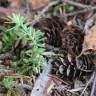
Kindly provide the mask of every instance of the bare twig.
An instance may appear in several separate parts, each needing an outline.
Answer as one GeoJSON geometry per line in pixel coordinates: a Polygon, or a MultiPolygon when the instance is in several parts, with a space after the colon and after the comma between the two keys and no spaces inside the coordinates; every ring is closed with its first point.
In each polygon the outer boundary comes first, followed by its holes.
{"type": "Polygon", "coordinates": [[[19,83],[21,84],[14,84],[15,87],[21,87],[28,90],[32,90],[32,86],[27,84],[23,84],[19,83]]]}
{"type": "Polygon", "coordinates": [[[51,68],[52,67],[51,64],[47,64],[47,65],[44,69],[42,73],[37,80],[32,91],[30,96],[47,96],[47,91],[49,90],[47,90],[49,86],[50,86],[52,82],[52,78],[47,75],[50,74],[51,68]]]}
{"type": "Polygon", "coordinates": [[[84,13],[90,11],[96,10],[96,6],[92,7],[89,7],[82,10],[77,11],[65,14],[65,16],[69,16],[76,15],[82,13],[84,13]]]}
{"type": "Polygon", "coordinates": [[[84,96],[83,95],[87,88],[94,78],[95,73],[94,71],[90,79],[86,85],[80,96],[84,96]]]}
{"type": "Polygon", "coordinates": [[[50,2],[46,7],[42,9],[42,10],[39,14],[39,16],[45,15],[43,14],[48,11],[51,7],[59,3],[61,1],[58,0],[56,1],[50,2]]]}
{"type": "Polygon", "coordinates": [[[91,95],[89,96],[96,96],[94,94],[96,86],[96,71],[95,73],[94,76],[95,74],[94,79],[92,88],[91,95]]]}
{"type": "Polygon", "coordinates": [[[83,8],[87,8],[92,7],[87,5],[86,5],[72,1],[68,0],[59,0],[51,2],[47,5],[47,6],[43,8],[43,9],[39,14],[39,16],[43,16],[45,12],[46,12],[53,6],[59,3],[60,2],[71,4],[75,6],[83,8]]]}
{"type": "Polygon", "coordinates": [[[87,5],[75,2],[71,0],[60,0],[65,3],[71,4],[78,7],[85,8],[90,7],[87,5]]]}

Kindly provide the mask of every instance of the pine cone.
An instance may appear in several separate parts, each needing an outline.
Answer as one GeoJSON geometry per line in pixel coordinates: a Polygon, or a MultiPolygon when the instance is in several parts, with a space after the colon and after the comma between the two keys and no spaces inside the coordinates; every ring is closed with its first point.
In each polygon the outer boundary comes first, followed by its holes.
{"type": "Polygon", "coordinates": [[[65,22],[64,22],[62,18],[54,16],[47,18],[42,18],[33,26],[38,29],[42,32],[44,32],[44,33],[47,38],[48,39],[44,42],[50,45],[52,45],[56,47],[60,47],[68,50],[69,51],[73,50],[71,51],[74,51],[71,53],[75,53],[77,55],[81,52],[83,40],[84,38],[84,34],[83,34],[81,29],[72,25],[67,26],[65,22]]]}
{"type": "Polygon", "coordinates": [[[77,57],[76,56],[80,54],[82,50],[82,45],[84,38],[84,34],[83,34],[81,29],[75,26],[71,25],[67,26],[66,25],[66,29],[65,27],[62,32],[61,31],[60,35],[62,39],[62,48],[66,50],[67,52],[67,54],[66,54],[69,58],[70,60],[69,61],[73,60],[77,57]]]}
{"type": "Polygon", "coordinates": [[[60,18],[55,16],[47,18],[42,18],[38,21],[40,22],[38,22],[33,26],[36,28],[41,30],[41,32],[45,32],[44,33],[47,38],[47,40],[45,40],[45,44],[46,43],[50,45],[52,45],[56,47],[61,47],[62,43],[60,33],[66,25],[64,21],[60,18]]]}
{"type": "Polygon", "coordinates": [[[63,20],[62,18],[54,16],[53,16],[49,18],[41,18],[34,26],[35,28],[40,29],[40,31],[44,33],[47,38],[45,41],[45,43],[46,43],[53,46],[61,48],[63,48],[64,52],[65,53],[63,53],[67,62],[68,58],[69,57],[71,58],[69,58],[70,60],[68,61],[76,63],[74,62],[75,60],[77,55],[79,55],[82,49],[82,44],[84,39],[84,35],[81,29],[77,27],[72,25],[71,23],[71,25],[67,25],[63,20]]]}

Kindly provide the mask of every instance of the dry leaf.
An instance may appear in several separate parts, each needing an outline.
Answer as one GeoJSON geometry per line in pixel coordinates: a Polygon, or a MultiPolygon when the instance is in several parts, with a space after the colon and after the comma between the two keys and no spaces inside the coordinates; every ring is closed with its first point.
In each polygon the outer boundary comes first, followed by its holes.
{"type": "Polygon", "coordinates": [[[96,49],[96,25],[94,25],[87,33],[84,38],[83,46],[83,50],[84,54],[89,54],[90,52],[94,52],[96,49]]]}

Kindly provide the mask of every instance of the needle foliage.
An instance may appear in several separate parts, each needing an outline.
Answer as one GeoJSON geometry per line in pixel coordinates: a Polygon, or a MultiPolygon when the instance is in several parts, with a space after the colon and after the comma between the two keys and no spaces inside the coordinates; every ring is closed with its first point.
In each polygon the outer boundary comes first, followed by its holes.
{"type": "MultiPolygon", "coordinates": [[[[44,62],[44,58],[41,56],[42,52],[46,51],[45,50],[45,46],[43,42],[45,39],[44,35],[41,31],[40,33],[40,30],[37,30],[30,25],[28,24],[27,19],[23,16],[16,14],[12,14],[12,16],[8,16],[9,20],[9,25],[7,29],[2,38],[2,41],[4,46],[4,50],[11,50],[14,43],[15,42],[17,41],[15,40],[21,40],[22,42],[22,44],[30,46],[30,48],[22,50],[21,51],[19,56],[20,58],[19,62],[18,60],[19,64],[20,64],[22,63],[22,67],[18,69],[22,70],[23,73],[28,73],[30,70],[33,71],[39,66],[40,66],[40,64],[44,62]]],[[[17,66],[16,64],[18,64],[17,62],[13,63],[12,66],[14,66],[14,64],[17,66]]]]}

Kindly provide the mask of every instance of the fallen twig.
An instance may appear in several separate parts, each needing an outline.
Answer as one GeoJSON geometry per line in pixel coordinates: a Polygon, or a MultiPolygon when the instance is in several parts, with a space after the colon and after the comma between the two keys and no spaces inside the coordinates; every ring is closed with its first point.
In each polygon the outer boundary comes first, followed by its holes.
{"type": "Polygon", "coordinates": [[[60,0],[65,3],[71,4],[78,7],[85,8],[90,7],[87,5],[79,3],[69,0],[60,0]]]}
{"type": "Polygon", "coordinates": [[[28,90],[32,90],[32,86],[27,84],[23,84],[19,83],[21,84],[14,84],[15,87],[21,87],[28,90]]]}
{"type": "Polygon", "coordinates": [[[56,1],[50,2],[47,6],[43,8],[41,12],[38,13],[39,16],[43,16],[45,12],[46,12],[53,6],[59,3],[61,1],[58,0],[56,1]]]}
{"type": "Polygon", "coordinates": [[[94,94],[96,86],[96,73],[95,71],[94,78],[92,89],[91,94],[90,96],[96,96],[94,94]]]}
{"type": "Polygon", "coordinates": [[[51,67],[51,64],[47,64],[42,73],[38,78],[35,84],[30,96],[47,96],[47,91],[49,90],[47,90],[49,86],[50,86],[52,82],[52,78],[47,75],[50,73],[52,65],[51,67]]]}
{"type": "MultiPolygon", "coordinates": [[[[70,1],[70,0],[57,0],[57,1],[50,2],[47,6],[43,8],[41,12],[39,12],[39,16],[43,16],[45,12],[47,12],[51,7],[61,2],[63,2],[63,3],[68,3],[68,4],[71,4],[78,7],[81,7],[81,8],[88,8],[88,9],[86,9],[86,11],[85,10],[83,10],[84,12],[88,11],[91,8],[91,10],[94,10],[94,8],[96,9],[96,7],[93,7],[88,5],[82,4],[81,3],[78,3],[73,1],[70,1]],[[92,8],[91,7],[92,7],[92,8]]],[[[70,13],[72,16],[73,14],[78,14],[78,11],[74,13],[72,12],[72,13],[70,13]],[[72,13],[73,13],[73,14],[72,13]]],[[[82,13],[82,11],[79,11],[79,13],[82,13]]]]}
{"type": "Polygon", "coordinates": [[[76,15],[82,13],[84,13],[90,11],[96,10],[96,6],[92,7],[88,7],[82,10],[77,11],[69,13],[66,13],[65,16],[69,16],[76,15]]]}
{"type": "Polygon", "coordinates": [[[94,71],[90,79],[83,90],[80,96],[84,96],[83,95],[89,85],[93,80],[94,78],[95,73],[94,71]]]}

